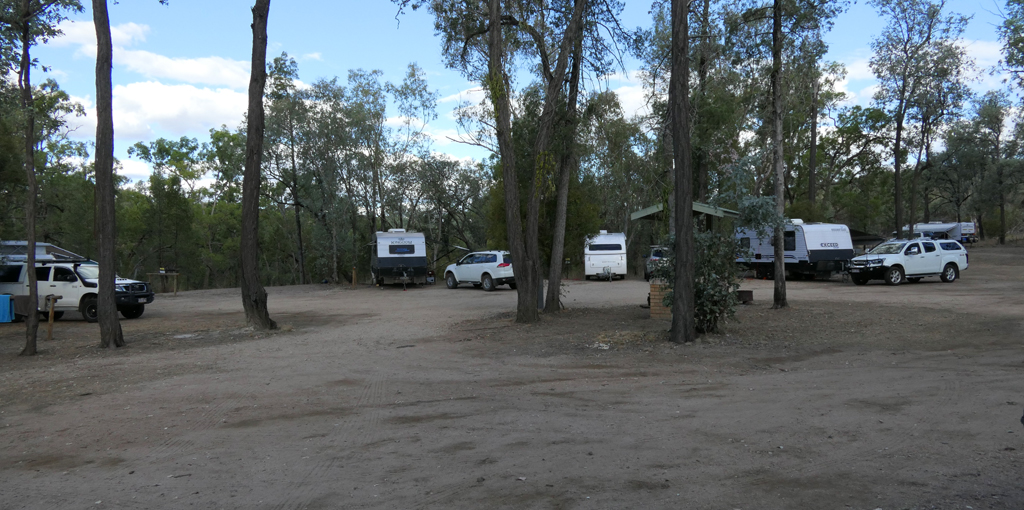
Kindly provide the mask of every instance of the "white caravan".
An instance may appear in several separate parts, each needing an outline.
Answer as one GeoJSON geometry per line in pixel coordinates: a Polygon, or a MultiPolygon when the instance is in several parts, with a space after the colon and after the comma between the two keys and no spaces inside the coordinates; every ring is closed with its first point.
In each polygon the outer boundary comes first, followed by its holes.
{"type": "Polygon", "coordinates": [[[371,270],[373,282],[378,285],[397,283],[415,283],[422,284],[426,283],[428,268],[424,233],[408,232],[404,229],[389,229],[388,232],[375,232],[371,247],[371,270]]]}
{"type": "MultiPolygon", "coordinates": [[[[785,266],[789,279],[814,278],[828,278],[834,273],[843,271],[855,254],[849,228],[843,224],[806,223],[798,219],[793,219],[786,227],[784,234],[784,246],[785,266]]],[[[742,251],[735,261],[754,269],[758,277],[772,277],[774,273],[774,241],[771,232],[764,238],[759,237],[756,231],[744,229],[738,229],[736,234],[742,251]]]]}
{"type": "Polygon", "coordinates": [[[625,278],[627,271],[626,238],[625,233],[609,233],[605,230],[601,230],[598,234],[587,239],[584,249],[585,267],[585,278],[590,279],[592,277],[611,280],[615,277],[625,278]]]}

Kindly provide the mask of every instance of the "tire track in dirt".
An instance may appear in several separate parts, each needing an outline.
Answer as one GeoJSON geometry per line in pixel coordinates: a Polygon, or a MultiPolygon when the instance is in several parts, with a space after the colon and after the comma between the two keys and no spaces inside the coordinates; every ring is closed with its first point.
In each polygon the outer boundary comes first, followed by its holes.
{"type": "Polygon", "coordinates": [[[322,439],[325,446],[316,463],[303,474],[299,480],[291,484],[283,501],[272,507],[274,510],[301,509],[320,500],[323,495],[319,491],[327,481],[326,477],[339,463],[353,457],[351,451],[373,442],[379,435],[389,378],[385,373],[379,372],[373,376],[369,383],[364,385],[353,406],[354,412],[341,419],[322,439]],[[332,443],[342,444],[343,451],[339,454],[331,453],[326,446],[332,443]]]}

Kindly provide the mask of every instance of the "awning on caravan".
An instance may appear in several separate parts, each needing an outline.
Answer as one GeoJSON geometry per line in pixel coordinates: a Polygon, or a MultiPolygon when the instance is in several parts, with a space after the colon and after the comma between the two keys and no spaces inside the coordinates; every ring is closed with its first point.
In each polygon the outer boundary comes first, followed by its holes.
{"type": "MultiPolygon", "coordinates": [[[[711,215],[718,217],[728,217],[735,218],[739,216],[738,211],[712,206],[697,202],[693,202],[692,209],[694,213],[711,215]]],[[[630,220],[637,220],[641,219],[656,220],[660,219],[664,212],[664,204],[658,204],[638,211],[631,214],[630,220]]]]}

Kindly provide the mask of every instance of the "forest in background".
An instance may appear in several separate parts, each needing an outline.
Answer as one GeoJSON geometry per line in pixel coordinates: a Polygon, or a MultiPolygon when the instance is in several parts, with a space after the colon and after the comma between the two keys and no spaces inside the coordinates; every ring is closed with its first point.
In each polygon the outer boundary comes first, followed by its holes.
{"type": "MultiPolygon", "coordinates": [[[[965,20],[936,2],[874,1],[889,26],[873,46],[872,68],[881,85],[870,107],[847,106],[837,84],[846,70],[826,60],[821,36],[841,9],[822,9],[821,2],[786,2],[790,37],[783,49],[785,206],[787,218],[844,223],[855,229],[887,237],[901,222],[978,220],[981,236],[1001,238],[1022,233],[1022,125],[1018,98],[1003,90],[974,95],[968,86],[979,73],[959,38],[965,20]]],[[[266,136],[260,216],[261,276],[266,285],[349,281],[354,266],[362,279],[368,278],[369,240],[374,231],[401,228],[425,232],[434,268],[442,267],[468,249],[506,248],[505,199],[499,157],[469,163],[440,156],[423,130],[438,114],[436,97],[420,68],[411,63],[402,83],[383,82],[379,71],[352,70],[345,79],[321,78],[301,87],[296,61],[283,53],[267,65],[266,136]]],[[[671,143],[667,121],[668,54],[670,43],[667,6],[655,2],[651,27],[626,32],[596,14],[589,18],[580,70],[588,76],[573,112],[574,123],[556,125],[553,158],[572,153],[564,257],[579,265],[585,236],[600,229],[627,232],[632,266],[637,268],[647,247],[666,238],[669,221],[630,222],[630,213],[658,203],[671,207],[671,143]],[[648,117],[629,117],[599,78],[621,67],[627,51],[640,62],[651,108],[648,117]]],[[[183,288],[233,287],[239,285],[240,189],[245,156],[245,121],[212,130],[206,140],[186,138],[134,144],[129,152],[155,169],[146,182],[120,181],[117,192],[117,268],[123,276],[139,278],[162,267],[179,270],[183,288]]],[[[691,3],[690,94],[695,200],[741,210],[745,199],[773,195],[769,36],[759,3],[703,0],[691,3]]],[[[35,86],[37,205],[37,238],[87,256],[96,253],[91,145],[71,138],[69,119],[84,112],[54,81],[35,86]]],[[[0,81],[0,239],[25,239],[25,176],[22,164],[24,139],[17,81],[0,81]]],[[[514,139],[533,140],[546,97],[542,79],[523,63],[515,75],[524,85],[512,94],[514,139]]],[[[462,140],[498,154],[488,103],[459,105],[462,140]]],[[[553,168],[538,178],[540,239],[544,258],[550,254],[558,174],[553,168]]],[[[1020,4],[1011,0],[1003,27],[1004,65],[1012,72],[1023,63],[1024,33],[1020,4]]],[[[535,146],[515,145],[520,176],[534,174],[535,146]]],[[[13,69],[16,42],[5,29],[0,56],[13,69]]],[[[572,2],[520,2],[556,10],[572,2]]],[[[610,6],[599,14],[613,17],[615,1],[610,6]]]]}

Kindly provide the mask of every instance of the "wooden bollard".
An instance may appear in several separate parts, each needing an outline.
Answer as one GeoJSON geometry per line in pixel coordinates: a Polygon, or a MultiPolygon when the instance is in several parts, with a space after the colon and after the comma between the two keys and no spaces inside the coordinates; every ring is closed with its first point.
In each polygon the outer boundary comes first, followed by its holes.
{"type": "Polygon", "coordinates": [[[47,341],[52,341],[52,336],[55,310],[54,312],[55,303],[63,296],[47,295],[45,298],[48,310],[48,326],[47,341]]]}
{"type": "Polygon", "coordinates": [[[356,273],[356,268],[354,265],[352,268],[352,288],[356,288],[357,284],[356,273]]]}

